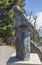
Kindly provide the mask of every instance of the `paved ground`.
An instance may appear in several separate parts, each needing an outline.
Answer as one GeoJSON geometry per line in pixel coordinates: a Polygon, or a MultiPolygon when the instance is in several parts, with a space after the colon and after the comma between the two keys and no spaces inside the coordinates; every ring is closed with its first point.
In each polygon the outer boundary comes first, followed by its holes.
{"type": "Polygon", "coordinates": [[[12,48],[8,46],[0,46],[0,65],[6,65],[6,63],[13,52],[15,51],[14,48],[12,48]]]}
{"type": "Polygon", "coordinates": [[[8,46],[0,46],[0,65],[6,65],[6,63],[13,52],[15,51],[14,48],[12,48],[8,46]]]}

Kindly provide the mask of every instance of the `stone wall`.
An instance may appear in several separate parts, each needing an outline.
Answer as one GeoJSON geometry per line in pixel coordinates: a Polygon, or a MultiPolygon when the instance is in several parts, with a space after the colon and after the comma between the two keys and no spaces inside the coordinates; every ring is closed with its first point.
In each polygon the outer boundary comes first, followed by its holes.
{"type": "Polygon", "coordinates": [[[42,52],[40,48],[33,42],[31,40],[30,44],[31,48],[31,53],[38,53],[39,56],[41,61],[42,61],[42,52]]]}

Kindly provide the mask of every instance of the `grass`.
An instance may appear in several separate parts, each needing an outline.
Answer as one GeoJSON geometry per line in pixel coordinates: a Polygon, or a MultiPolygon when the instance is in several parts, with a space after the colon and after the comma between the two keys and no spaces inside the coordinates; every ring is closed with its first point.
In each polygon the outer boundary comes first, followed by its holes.
{"type": "Polygon", "coordinates": [[[40,42],[39,45],[42,46],[42,42],[40,42]]]}

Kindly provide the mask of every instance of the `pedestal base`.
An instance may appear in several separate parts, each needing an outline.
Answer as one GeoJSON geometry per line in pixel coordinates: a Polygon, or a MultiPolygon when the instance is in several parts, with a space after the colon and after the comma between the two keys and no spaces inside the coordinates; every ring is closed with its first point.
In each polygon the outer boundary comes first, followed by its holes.
{"type": "Polygon", "coordinates": [[[18,58],[14,57],[16,56],[16,53],[13,53],[10,58],[7,62],[7,65],[41,65],[41,62],[38,55],[39,54],[33,53],[30,54],[30,59],[26,61],[22,61],[18,58]]]}

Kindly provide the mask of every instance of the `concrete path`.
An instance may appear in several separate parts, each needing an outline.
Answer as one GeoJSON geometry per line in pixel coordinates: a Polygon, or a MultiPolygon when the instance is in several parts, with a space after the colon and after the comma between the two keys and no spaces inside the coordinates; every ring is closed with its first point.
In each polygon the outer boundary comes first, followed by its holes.
{"type": "Polygon", "coordinates": [[[6,65],[6,63],[13,52],[15,51],[13,47],[12,49],[10,46],[0,46],[0,65],[6,65]]]}

